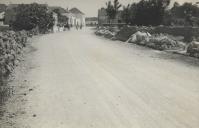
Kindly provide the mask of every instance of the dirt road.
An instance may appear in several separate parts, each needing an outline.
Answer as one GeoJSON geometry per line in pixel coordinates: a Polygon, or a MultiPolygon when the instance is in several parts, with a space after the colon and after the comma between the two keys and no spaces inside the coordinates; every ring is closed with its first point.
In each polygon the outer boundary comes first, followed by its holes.
{"type": "Polygon", "coordinates": [[[177,55],[171,55],[167,53],[156,51],[138,46],[117,41],[111,41],[95,36],[91,30],[86,29],[79,31],[73,30],[69,32],[45,35],[41,37],[32,43],[34,50],[25,60],[26,66],[29,66],[29,71],[21,73],[21,70],[17,71],[20,75],[13,80],[10,84],[22,85],[19,83],[25,83],[23,91],[18,91],[16,95],[7,104],[7,116],[2,118],[1,128],[93,128],[186,128],[199,128],[199,62],[193,58],[189,58],[177,55]]]}

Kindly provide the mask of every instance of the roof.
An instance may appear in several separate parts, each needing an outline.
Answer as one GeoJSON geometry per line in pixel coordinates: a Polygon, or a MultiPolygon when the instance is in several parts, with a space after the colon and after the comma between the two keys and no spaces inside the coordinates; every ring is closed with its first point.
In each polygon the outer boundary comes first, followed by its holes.
{"type": "Polygon", "coordinates": [[[68,11],[74,14],[79,14],[84,15],[84,13],[80,11],[80,10],[76,8],[73,8],[68,11]]]}
{"type": "Polygon", "coordinates": [[[57,9],[61,12],[59,13],[66,13],[67,12],[64,8],[57,6],[49,6],[49,10],[52,11],[56,9],[57,9]]]}

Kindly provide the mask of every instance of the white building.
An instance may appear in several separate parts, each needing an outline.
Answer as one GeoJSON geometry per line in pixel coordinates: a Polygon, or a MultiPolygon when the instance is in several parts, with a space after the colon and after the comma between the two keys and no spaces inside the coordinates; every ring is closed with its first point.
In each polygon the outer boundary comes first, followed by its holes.
{"type": "Polygon", "coordinates": [[[86,26],[84,25],[86,25],[85,20],[85,14],[80,11],[80,10],[76,8],[73,8],[67,11],[68,12],[61,14],[68,17],[69,18],[68,21],[69,25],[73,26],[78,25],[86,26]]]}
{"type": "Polygon", "coordinates": [[[3,26],[4,24],[5,12],[1,12],[0,15],[0,26],[3,26]]]}
{"type": "Polygon", "coordinates": [[[86,25],[89,26],[94,26],[98,25],[98,18],[96,17],[87,17],[86,20],[86,25]]]}
{"type": "Polygon", "coordinates": [[[54,24],[53,28],[53,32],[58,32],[59,31],[58,26],[58,14],[53,12],[54,24]]]}

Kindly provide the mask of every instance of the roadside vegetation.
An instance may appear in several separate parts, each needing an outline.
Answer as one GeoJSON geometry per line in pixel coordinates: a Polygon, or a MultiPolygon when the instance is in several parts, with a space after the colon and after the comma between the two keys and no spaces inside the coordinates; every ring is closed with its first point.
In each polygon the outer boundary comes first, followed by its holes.
{"type": "Polygon", "coordinates": [[[28,31],[34,29],[34,28],[38,28],[38,29],[41,33],[45,33],[46,32],[53,27],[54,23],[53,15],[52,12],[48,12],[47,6],[38,4],[36,3],[32,3],[34,4],[22,4],[17,7],[16,8],[16,13],[15,20],[10,23],[10,25],[15,31],[26,30],[28,31]]]}
{"type": "MultiPolygon", "coordinates": [[[[18,62],[18,60],[17,56],[22,53],[23,49],[26,45],[28,38],[28,37],[32,37],[33,35],[37,35],[40,33],[45,33],[49,31],[53,27],[54,23],[53,12],[49,11],[46,5],[36,4],[38,3],[34,3],[30,4],[21,4],[16,7],[15,8],[15,16],[8,25],[10,26],[9,30],[2,30],[0,33],[0,82],[2,86],[2,81],[11,73],[18,62]]],[[[59,19],[63,20],[63,17],[59,19]]]]}
{"type": "Polygon", "coordinates": [[[140,2],[136,3],[128,4],[127,6],[123,6],[122,12],[122,16],[123,20],[126,24],[132,25],[145,26],[155,26],[159,25],[174,26],[174,25],[181,26],[199,26],[199,9],[197,4],[189,3],[187,2],[181,5],[179,3],[175,2],[173,6],[170,9],[170,0],[141,0],[140,2]]]}
{"type": "Polygon", "coordinates": [[[3,101],[4,103],[4,98],[7,97],[8,93],[7,84],[7,79],[8,81],[10,75],[18,64],[19,64],[21,60],[21,56],[25,47],[27,46],[28,41],[32,36],[49,32],[52,28],[54,24],[53,12],[50,12],[47,8],[47,6],[35,3],[31,4],[21,4],[14,8],[15,12],[14,11],[14,16],[9,24],[9,29],[7,28],[2,28],[0,32],[0,106],[3,101]]]}

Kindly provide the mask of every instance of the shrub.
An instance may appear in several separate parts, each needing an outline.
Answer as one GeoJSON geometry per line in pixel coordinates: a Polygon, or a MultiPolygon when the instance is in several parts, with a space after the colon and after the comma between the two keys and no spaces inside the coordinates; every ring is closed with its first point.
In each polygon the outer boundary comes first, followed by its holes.
{"type": "Polygon", "coordinates": [[[22,48],[26,46],[27,40],[27,32],[25,31],[16,32],[12,31],[8,31],[6,32],[0,33],[0,81],[2,82],[4,78],[8,76],[13,70],[16,65],[18,60],[17,59],[18,55],[21,54],[22,48]]]}

